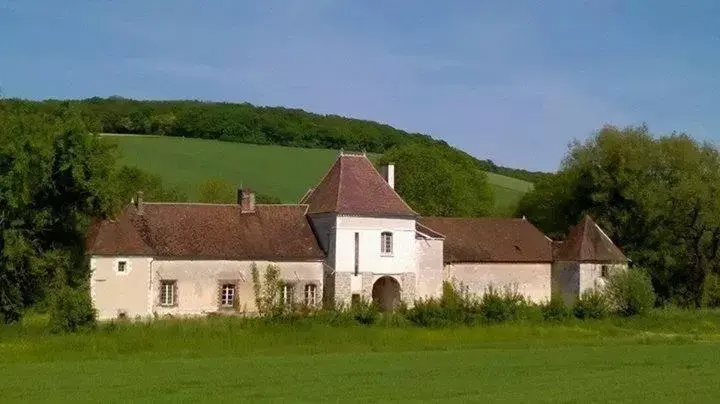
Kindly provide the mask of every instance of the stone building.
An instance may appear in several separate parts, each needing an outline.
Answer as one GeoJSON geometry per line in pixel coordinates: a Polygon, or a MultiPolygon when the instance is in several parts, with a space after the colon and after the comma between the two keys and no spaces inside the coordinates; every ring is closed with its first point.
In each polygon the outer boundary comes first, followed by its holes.
{"type": "Polygon", "coordinates": [[[162,315],[196,315],[218,312],[256,312],[252,275],[254,267],[260,275],[271,265],[278,269],[282,286],[278,296],[287,303],[322,304],[350,304],[363,299],[376,301],[383,309],[391,309],[403,300],[409,304],[419,298],[440,297],[444,280],[451,281],[469,293],[482,294],[489,287],[512,288],[535,302],[547,301],[555,291],[571,300],[592,285],[601,283],[608,267],[625,266],[628,260],[593,221],[587,217],[572,229],[565,244],[554,243],[526,219],[421,218],[394,190],[394,166],[385,166],[380,174],[364,154],[341,154],[316,187],[310,189],[297,205],[256,205],[253,192],[239,189],[237,204],[144,203],[141,194],[116,218],[93,222],[87,236],[87,251],[90,256],[92,298],[100,319],[162,315]]]}

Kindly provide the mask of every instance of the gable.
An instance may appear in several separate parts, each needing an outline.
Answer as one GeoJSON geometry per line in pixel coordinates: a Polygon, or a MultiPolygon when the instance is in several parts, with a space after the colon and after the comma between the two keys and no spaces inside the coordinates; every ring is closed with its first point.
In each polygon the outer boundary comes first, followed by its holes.
{"type": "Polygon", "coordinates": [[[594,262],[621,263],[627,263],[627,258],[624,254],[601,229],[593,219],[586,215],[580,222],[571,228],[565,241],[558,243],[555,249],[555,259],[563,261],[594,262]]]}

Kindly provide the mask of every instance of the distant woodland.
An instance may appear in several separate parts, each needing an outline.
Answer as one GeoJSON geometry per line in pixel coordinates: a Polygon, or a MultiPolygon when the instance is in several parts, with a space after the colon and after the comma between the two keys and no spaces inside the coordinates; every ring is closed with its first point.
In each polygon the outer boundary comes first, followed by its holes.
{"type": "Polygon", "coordinates": [[[413,144],[442,147],[473,161],[473,165],[482,170],[532,182],[548,175],[544,173],[499,166],[492,161],[476,159],[459,150],[452,148],[445,142],[422,134],[406,132],[384,124],[334,115],[321,115],[300,110],[280,107],[261,107],[250,104],[192,101],[140,101],[119,97],[97,98],[80,100],[58,100],[32,101],[16,99],[0,99],[0,111],[44,114],[55,117],[62,115],[69,108],[75,111],[91,131],[100,133],[147,134],[212,139],[235,142],[278,145],[298,147],[354,150],[372,153],[383,153],[391,148],[413,144]]]}

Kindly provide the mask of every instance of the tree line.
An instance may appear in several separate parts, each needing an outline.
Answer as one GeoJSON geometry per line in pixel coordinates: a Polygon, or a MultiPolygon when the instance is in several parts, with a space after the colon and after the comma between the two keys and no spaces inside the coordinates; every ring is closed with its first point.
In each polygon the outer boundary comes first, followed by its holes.
{"type": "MultiPolygon", "coordinates": [[[[205,102],[201,101],[140,101],[115,96],[107,98],[93,98],[78,100],[56,100],[34,101],[15,99],[0,100],[0,111],[31,113],[59,116],[70,106],[77,111],[80,118],[91,131],[98,133],[145,134],[211,139],[236,142],[325,149],[366,151],[370,153],[382,153],[392,148],[412,144],[431,145],[446,149],[451,148],[447,143],[422,134],[406,132],[381,123],[332,115],[320,115],[297,109],[278,107],[261,107],[246,103],[205,102]]],[[[533,182],[546,174],[499,166],[490,160],[473,159],[479,169],[533,182]]]]}

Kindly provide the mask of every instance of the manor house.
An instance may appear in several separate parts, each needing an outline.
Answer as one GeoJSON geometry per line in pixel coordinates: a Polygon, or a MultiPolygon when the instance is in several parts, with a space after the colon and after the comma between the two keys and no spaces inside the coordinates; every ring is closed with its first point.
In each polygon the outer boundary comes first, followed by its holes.
{"type": "Polygon", "coordinates": [[[394,191],[394,165],[383,166],[380,173],[364,154],[341,154],[323,178],[296,204],[267,205],[255,203],[254,193],[246,189],[238,190],[237,204],[163,203],[144,202],[140,193],[117,217],[92,223],[86,239],[91,269],[90,290],[99,319],[148,317],[155,315],[196,315],[219,312],[256,312],[252,270],[256,267],[261,276],[269,264],[278,268],[282,286],[279,294],[283,302],[315,305],[339,303],[350,304],[361,299],[375,300],[383,309],[391,309],[402,301],[412,304],[415,299],[441,296],[443,281],[451,281],[464,292],[481,295],[489,287],[512,288],[534,302],[548,301],[553,293],[560,293],[569,303],[586,289],[602,285],[609,272],[618,267],[626,267],[628,260],[596,223],[587,216],[571,229],[564,243],[554,242],[525,218],[504,219],[421,217],[394,191]]]}

